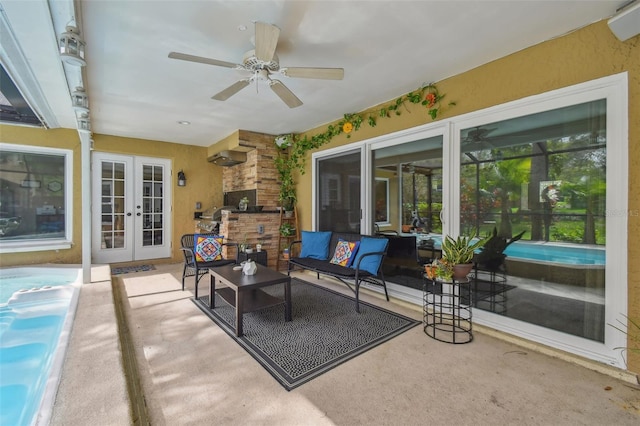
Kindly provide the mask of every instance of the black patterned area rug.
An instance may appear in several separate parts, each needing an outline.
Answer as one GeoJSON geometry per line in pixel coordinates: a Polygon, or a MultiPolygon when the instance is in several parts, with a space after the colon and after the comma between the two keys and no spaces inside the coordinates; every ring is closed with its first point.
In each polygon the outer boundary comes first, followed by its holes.
{"type": "Polygon", "coordinates": [[[111,275],[120,275],[129,273],[140,272],[146,271],[155,270],[155,266],[150,264],[146,264],[142,265],[131,266],[121,267],[111,267],[111,275]]]}
{"type": "MultiPolygon", "coordinates": [[[[292,279],[292,321],[284,322],[284,305],[279,305],[243,315],[244,336],[235,337],[235,309],[216,294],[215,310],[210,310],[208,306],[208,294],[193,301],[196,305],[250,354],[289,391],[312,379],[421,323],[420,322],[361,301],[359,315],[355,310],[355,299],[330,290],[298,279],[292,279]]],[[[262,289],[275,296],[282,297],[284,292],[283,284],[262,289]]]]}

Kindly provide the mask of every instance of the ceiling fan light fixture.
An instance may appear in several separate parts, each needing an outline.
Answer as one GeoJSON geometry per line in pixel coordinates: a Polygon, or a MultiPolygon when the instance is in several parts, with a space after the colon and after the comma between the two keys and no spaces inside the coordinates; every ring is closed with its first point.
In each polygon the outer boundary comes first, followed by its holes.
{"type": "Polygon", "coordinates": [[[66,25],[66,31],[60,35],[58,39],[59,47],[59,51],[62,61],[68,64],[78,66],[86,66],[85,55],[85,43],[76,27],[72,25],[66,25]]]}
{"type": "Polygon", "coordinates": [[[255,22],[254,49],[244,53],[241,65],[215,59],[202,57],[176,52],[169,52],[169,58],[235,69],[244,72],[250,72],[251,76],[240,80],[213,96],[212,99],[224,101],[255,81],[258,92],[258,80],[266,81],[274,93],[291,108],[302,106],[302,101],[280,81],[272,79],[272,74],[277,72],[289,77],[338,80],[342,80],[344,76],[344,68],[328,68],[294,67],[286,69],[286,73],[280,68],[279,59],[275,51],[277,47],[280,30],[277,26],[261,22],[255,22]]]}

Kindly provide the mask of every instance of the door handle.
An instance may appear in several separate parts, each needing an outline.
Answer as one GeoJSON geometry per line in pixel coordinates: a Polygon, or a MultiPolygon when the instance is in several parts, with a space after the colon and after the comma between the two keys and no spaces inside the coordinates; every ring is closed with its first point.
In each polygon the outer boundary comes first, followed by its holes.
{"type": "Polygon", "coordinates": [[[139,212],[135,214],[137,215],[135,216],[141,216],[141,213],[139,212]]]}
{"type": "Polygon", "coordinates": [[[442,208],[439,214],[439,216],[441,223],[445,223],[444,218],[444,208],[442,208]]]}
{"type": "Polygon", "coordinates": [[[129,212],[128,211],[127,216],[131,216],[132,214],[133,213],[129,212]]]}

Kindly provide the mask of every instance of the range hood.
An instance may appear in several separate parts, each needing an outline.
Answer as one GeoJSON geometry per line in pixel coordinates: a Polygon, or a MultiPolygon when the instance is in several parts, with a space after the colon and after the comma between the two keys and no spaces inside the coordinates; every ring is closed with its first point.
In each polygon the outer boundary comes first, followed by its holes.
{"type": "Polygon", "coordinates": [[[213,163],[219,166],[227,167],[232,166],[243,163],[247,161],[247,157],[245,152],[235,151],[230,150],[226,150],[218,153],[208,158],[208,161],[213,163]]]}

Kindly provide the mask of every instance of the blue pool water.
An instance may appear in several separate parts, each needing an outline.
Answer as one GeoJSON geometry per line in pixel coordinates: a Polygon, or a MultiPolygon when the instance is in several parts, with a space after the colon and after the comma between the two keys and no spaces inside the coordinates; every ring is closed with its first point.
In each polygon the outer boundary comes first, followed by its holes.
{"type": "MultiPolygon", "coordinates": [[[[604,248],[594,247],[581,247],[578,245],[572,245],[549,243],[541,243],[521,241],[517,241],[510,245],[505,251],[508,257],[520,259],[526,261],[533,261],[575,265],[593,265],[604,266],[606,262],[606,253],[604,248]]],[[[439,249],[441,246],[442,237],[438,235],[431,235],[428,237],[434,240],[435,247],[439,249]]],[[[419,238],[423,239],[426,237],[422,236],[419,238]]]]}
{"type": "Polygon", "coordinates": [[[74,269],[52,268],[16,268],[0,270],[0,426],[9,425],[14,426],[34,424],[38,420],[46,424],[50,415],[66,346],[66,339],[61,339],[62,335],[68,336],[65,330],[69,331],[77,299],[77,287],[79,283],[79,271],[74,269]]]}
{"type": "Polygon", "coordinates": [[[526,260],[530,260],[575,265],[597,265],[604,266],[606,262],[606,253],[604,248],[592,248],[551,244],[547,243],[540,244],[523,242],[518,241],[513,243],[505,250],[505,254],[512,258],[518,258],[526,260]]]}

